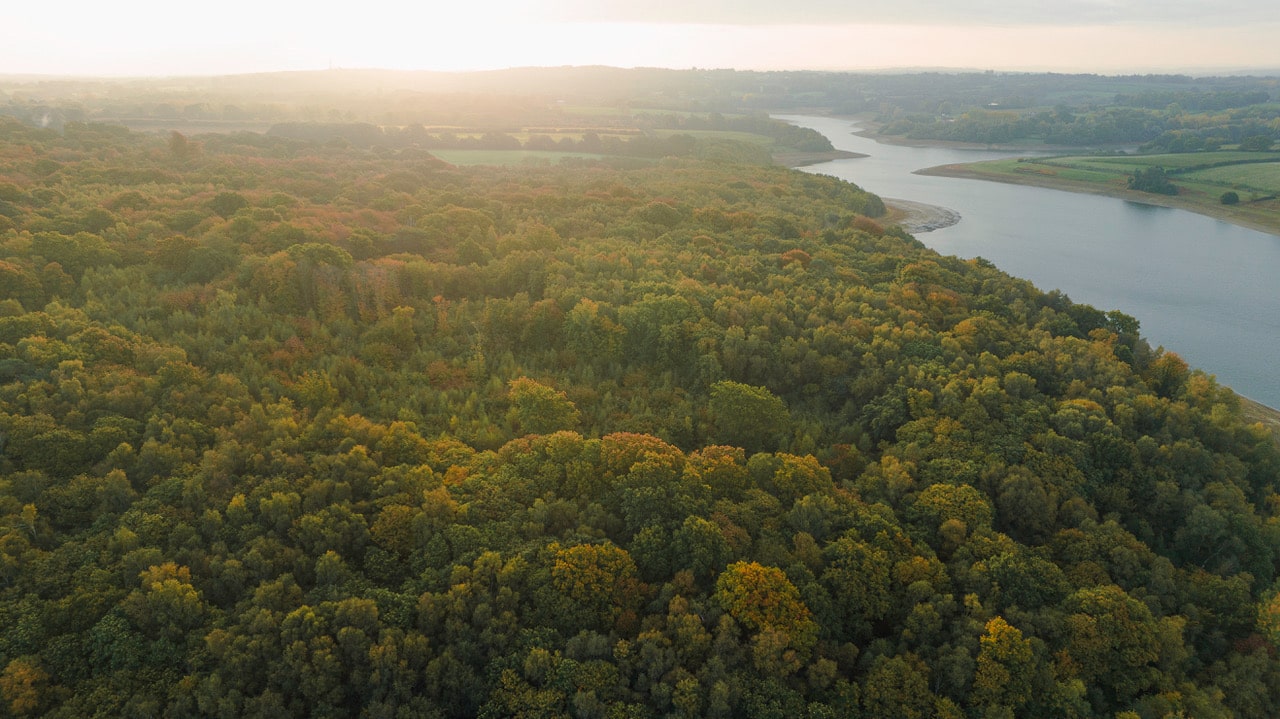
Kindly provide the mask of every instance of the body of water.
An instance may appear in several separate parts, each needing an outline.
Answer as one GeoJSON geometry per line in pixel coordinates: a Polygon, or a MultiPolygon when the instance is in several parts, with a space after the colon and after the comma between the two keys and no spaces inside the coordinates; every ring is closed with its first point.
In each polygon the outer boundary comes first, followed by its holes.
{"type": "Polygon", "coordinates": [[[1107,197],[975,180],[914,175],[912,171],[933,166],[1028,154],[930,147],[920,148],[882,144],[853,134],[857,128],[845,119],[802,116],[780,116],[790,123],[815,129],[829,138],[837,149],[863,153],[869,157],[834,161],[803,168],[807,171],[839,177],[886,198],[899,198],[946,207],[961,213],[960,223],[916,237],[942,254],[986,258],[1010,274],[1030,280],[1043,290],[1059,289],[1075,301],[1124,312],[1140,320],[1142,334],[1153,346],[1162,345],[1243,395],[1280,408],[1280,300],[1276,279],[1280,269],[1280,237],[1243,228],[1190,212],[1107,197]]]}

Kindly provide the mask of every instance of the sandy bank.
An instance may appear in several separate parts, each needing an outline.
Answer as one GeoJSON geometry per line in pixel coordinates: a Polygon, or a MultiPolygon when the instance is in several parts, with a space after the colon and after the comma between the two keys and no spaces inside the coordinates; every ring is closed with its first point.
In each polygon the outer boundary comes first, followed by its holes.
{"type": "Polygon", "coordinates": [[[1243,415],[1248,421],[1261,423],[1271,429],[1278,443],[1280,443],[1280,411],[1247,398],[1240,395],[1241,408],[1243,415]]]}
{"type": "Polygon", "coordinates": [[[889,211],[883,220],[889,224],[897,224],[912,234],[920,234],[951,226],[959,222],[961,218],[961,214],[952,209],[898,198],[882,198],[889,211]]]}

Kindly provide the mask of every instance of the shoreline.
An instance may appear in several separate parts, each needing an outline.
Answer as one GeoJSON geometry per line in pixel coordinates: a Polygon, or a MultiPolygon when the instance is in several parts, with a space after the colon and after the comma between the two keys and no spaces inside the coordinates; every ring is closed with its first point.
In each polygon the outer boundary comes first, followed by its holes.
{"type": "Polygon", "coordinates": [[[1276,442],[1280,445],[1280,411],[1269,406],[1248,398],[1237,393],[1236,395],[1239,399],[1241,413],[1246,421],[1260,423],[1270,429],[1276,442]]]}
{"type": "MultiPolygon", "coordinates": [[[[978,163],[944,165],[918,170],[912,174],[960,178],[1038,187],[1060,191],[1106,196],[1129,201],[1184,210],[1236,225],[1268,234],[1280,236],[1280,220],[1271,225],[1229,215],[1227,208],[1214,213],[1214,206],[1206,206],[1173,196],[1152,195],[1118,187],[1112,187],[1080,181],[1067,180],[1032,174],[1013,176],[1002,173],[984,172],[974,169],[978,163]]],[[[1243,416],[1249,421],[1261,423],[1271,429],[1276,440],[1280,444],[1280,410],[1247,397],[1237,392],[1243,416]]]]}
{"type": "Polygon", "coordinates": [[[988,181],[1111,197],[1132,202],[1183,210],[1263,233],[1280,236],[1280,215],[1270,223],[1242,216],[1237,209],[1241,205],[1229,206],[1196,202],[1185,197],[1159,195],[1089,182],[1065,179],[1031,173],[1012,175],[1001,172],[985,172],[978,168],[981,163],[964,163],[960,164],[948,164],[917,170],[912,174],[988,181]]]}
{"type": "MultiPolygon", "coordinates": [[[[1270,234],[1280,235],[1280,228],[1240,218],[1212,214],[1187,201],[1177,202],[1175,198],[1137,193],[1128,189],[1100,187],[1096,184],[1033,176],[1015,177],[994,173],[983,173],[972,169],[977,162],[936,166],[919,170],[912,174],[952,177],[1040,187],[1062,191],[1102,195],[1125,200],[1182,209],[1240,226],[1270,234]]],[[[883,220],[900,225],[910,233],[916,234],[950,226],[960,221],[960,214],[948,208],[897,198],[881,197],[888,211],[883,220]],[[935,224],[925,229],[914,229],[916,221],[927,226],[930,219],[949,215],[952,219],[944,224],[935,224]]],[[[991,145],[945,141],[902,141],[876,133],[878,124],[866,116],[833,115],[856,125],[859,129],[851,133],[883,144],[913,147],[943,147],[947,148],[1037,152],[1069,151],[1078,152],[1080,148],[1064,148],[1051,146],[991,145]]],[[[1260,423],[1270,429],[1276,442],[1280,445],[1280,410],[1247,397],[1232,390],[1239,399],[1241,412],[1247,421],[1260,423]]],[[[850,153],[862,157],[866,154],[850,153]]]]}
{"type": "Polygon", "coordinates": [[[772,153],[773,163],[792,168],[798,168],[826,162],[844,159],[856,159],[868,157],[867,154],[843,150],[833,150],[829,151],[795,151],[772,153]]]}
{"type": "Polygon", "coordinates": [[[926,233],[957,224],[962,218],[960,213],[950,208],[898,198],[881,197],[888,211],[882,219],[891,224],[897,224],[913,235],[926,233]]]}

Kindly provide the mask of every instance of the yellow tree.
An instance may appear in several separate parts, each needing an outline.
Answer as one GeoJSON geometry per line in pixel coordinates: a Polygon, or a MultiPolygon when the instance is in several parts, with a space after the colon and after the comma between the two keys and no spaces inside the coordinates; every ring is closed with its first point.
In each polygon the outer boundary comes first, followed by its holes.
{"type": "Polygon", "coordinates": [[[508,399],[512,405],[508,417],[521,434],[546,434],[560,430],[570,430],[577,426],[580,416],[576,407],[567,397],[563,391],[559,391],[526,377],[520,377],[509,382],[508,399]]]}
{"type": "Polygon", "coordinates": [[[122,603],[123,610],[142,629],[153,634],[174,639],[200,624],[203,619],[206,609],[202,598],[191,582],[191,574],[189,568],[169,562],[159,565],[154,565],[140,573],[140,589],[135,589],[122,603]]]}
{"type": "Polygon", "coordinates": [[[756,634],[753,640],[753,657],[758,668],[767,673],[789,673],[798,669],[816,641],[818,628],[798,591],[782,570],[754,562],[740,561],[729,566],[716,581],[715,599],[734,620],[756,634]]]}
{"type": "Polygon", "coordinates": [[[48,681],[49,676],[38,664],[34,657],[19,657],[9,662],[0,675],[0,693],[8,704],[11,713],[18,716],[35,715],[40,707],[42,686],[48,681]]]}
{"type": "Polygon", "coordinates": [[[1268,639],[1275,646],[1280,647],[1280,591],[1273,591],[1258,604],[1258,611],[1257,626],[1262,635],[1268,639]]]}
{"type": "Polygon", "coordinates": [[[1034,654],[1031,642],[1024,638],[1020,630],[1010,625],[1002,618],[998,616],[987,622],[984,635],[980,637],[980,645],[971,697],[975,705],[988,708],[1005,707],[1015,712],[1031,698],[1034,654]]]}
{"type": "Polygon", "coordinates": [[[635,610],[642,595],[636,565],[627,551],[608,542],[602,544],[587,544],[563,548],[553,543],[552,581],[554,588],[580,609],[607,627],[626,612],[635,610]]]}

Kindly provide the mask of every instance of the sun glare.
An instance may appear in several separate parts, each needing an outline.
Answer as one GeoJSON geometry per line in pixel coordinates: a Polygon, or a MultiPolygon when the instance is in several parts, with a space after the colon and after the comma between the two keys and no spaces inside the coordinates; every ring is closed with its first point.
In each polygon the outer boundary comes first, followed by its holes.
{"type": "Polygon", "coordinates": [[[1195,68],[1265,67],[1280,65],[1272,40],[1280,28],[1264,21],[1250,26],[1003,26],[892,24],[732,24],[685,24],[670,22],[572,22],[552,10],[551,0],[411,5],[375,0],[340,10],[327,6],[307,11],[247,0],[229,0],[212,13],[207,7],[186,10],[149,0],[115,11],[95,3],[50,20],[49,13],[27,4],[14,9],[0,29],[0,71],[13,72],[131,75],[168,74],[210,74],[317,69],[327,67],[417,69],[450,71],[496,69],[515,66],[601,65],[686,68],[695,66],[746,69],[846,69],[936,67],[1105,72],[1195,68]]]}

